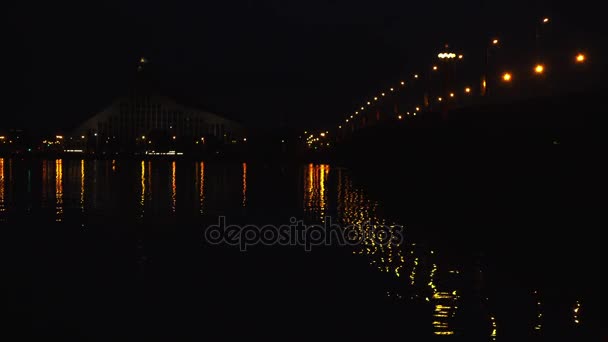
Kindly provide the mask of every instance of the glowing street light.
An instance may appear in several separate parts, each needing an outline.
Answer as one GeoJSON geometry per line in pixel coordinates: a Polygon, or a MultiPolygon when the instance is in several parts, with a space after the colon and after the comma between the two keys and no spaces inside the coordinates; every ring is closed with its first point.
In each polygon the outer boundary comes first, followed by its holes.
{"type": "Polygon", "coordinates": [[[458,59],[463,59],[463,55],[461,53],[459,56],[458,54],[458,59]]]}
{"type": "Polygon", "coordinates": [[[145,140],[146,139],[145,135],[142,135],[141,138],[143,140],[145,140]]]}
{"type": "Polygon", "coordinates": [[[471,88],[470,87],[466,87],[465,89],[465,93],[471,93],[471,88]]]}
{"type": "Polygon", "coordinates": [[[545,24],[549,22],[551,20],[547,17],[546,17],[544,18],[543,18],[542,22],[545,24]]]}
{"type": "Polygon", "coordinates": [[[406,84],[404,83],[406,82],[402,81],[400,83],[402,86],[406,84]]]}
{"type": "Polygon", "coordinates": [[[374,100],[377,101],[378,99],[378,97],[374,97],[374,100]]]}
{"type": "Polygon", "coordinates": [[[368,100],[367,105],[371,105],[371,101],[370,103],[368,100]]]}
{"type": "Polygon", "coordinates": [[[507,72],[505,72],[502,77],[503,81],[508,82],[510,82],[512,80],[512,76],[511,73],[507,72]]]}
{"type": "Polygon", "coordinates": [[[454,97],[456,95],[454,93],[450,93],[449,95],[450,97],[454,97]]]}
{"type": "Polygon", "coordinates": [[[176,136],[173,136],[172,139],[175,140],[176,140],[176,136]]]}
{"type": "Polygon", "coordinates": [[[436,70],[437,72],[438,68],[437,66],[433,66],[432,68],[435,72],[436,70]]]}
{"type": "Polygon", "coordinates": [[[420,107],[416,107],[416,109],[415,107],[416,111],[420,111],[420,107]]]}
{"type": "Polygon", "coordinates": [[[364,107],[360,107],[361,110],[364,110],[364,107]]]}
{"type": "Polygon", "coordinates": [[[498,39],[493,39],[492,41],[492,45],[498,45],[499,41],[498,39]]]}
{"type": "Polygon", "coordinates": [[[321,133],[320,134],[321,137],[325,137],[326,134],[323,132],[321,133]]]}
{"type": "Polygon", "coordinates": [[[576,59],[575,59],[577,63],[581,63],[585,62],[586,58],[586,56],[584,54],[580,53],[576,56],[576,59]]]}
{"type": "Polygon", "coordinates": [[[394,90],[394,88],[390,88],[390,91],[393,92],[394,90]]]}
{"type": "Polygon", "coordinates": [[[442,97],[438,97],[438,101],[441,102],[443,100],[442,97]]]}
{"type": "Polygon", "coordinates": [[[381,96],[385,96],[385,93],[381,93],[381,96]]]}
{"type": "Polygon", "coordinates": [[[449,52],[438,53],[438,58],[443,59],[452,59],[457,57],[456,54],[449,52]]]}
{"type": "Polygon", "coordinates": [[[420,77],[418,76],[420,75],[416,74],[415,73],[414,78],[418,79],[420,77]]]}
{"type": "Polygon", "coordinates": [[[544,66],[541,64],[537,64],[534,69],[534,72],[537,74],[542,74],[544,71],[544,66]]]}
{"type": "Polygon", "coordinates": [[[340,125],[337,127],[340,129],[343,127],[340,125]]]}
{"type": "Polygon", "coordinates": [[[402,119],[402,115],[398,115],[398,119],[401,120],[402,119]]]}

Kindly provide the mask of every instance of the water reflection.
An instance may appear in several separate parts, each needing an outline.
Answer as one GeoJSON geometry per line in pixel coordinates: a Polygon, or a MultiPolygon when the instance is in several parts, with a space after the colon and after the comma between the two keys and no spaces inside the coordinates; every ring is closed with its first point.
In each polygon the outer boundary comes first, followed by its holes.
{"type": "Polygon", "coordinates": [[[56,210],[56,221],[61,222],[63,218],[63,162],[60,158],[55,161],[55,188],[56,210]]]}
{"type": "Polygon", "coordinates": [[[81,159],[80,166],[80,206],[81,212],[84,212],[85,198],[85,161],[81,159]]]}
{"type": "Polygon", "coordinates": [[[174,214],[176,210],[176,199],[177,201],[176,194],[176,163],[174,160],[171,165],[171,210],[174,214]]]}
{"type": "MultiPolygon", "coordinates": [[[[370,265],[379,271],[390,275],[395,281],[396,286],[387,293],[396,293],[398,297],[416,301],[422,299],[433,307],[432,327],[434,335],[455,335],[454,320],[457,312],[459,296],[454,284],[454,277],[460,274],[459,270],[439,268],[437,257],[438,253],[412,241],[405,240],[399,244],[377,244],[374,239],[366,239],[352,253],[366,256],[370,265]]],[[[344,226],[356,226],[361,236],[375,237],[378,233],[378,227],[385,226],[397,227],[396,222],[388,221],[380,211],[379,202],[370,199],[362,189],[355,186],[349,174],[340,168],[337,175],[337,214],[340,221],[344,226]]],[[[309,173],[315,168],[308,166],[309,173]]]]}
{"type": "Polygon", "coordinates": [[[198,168],[197,174],[198,174],[198,188],[199,208],[199,212],[201,215],[204,214],[205,189],[205,162],[201,162],[196,164],[198,168]]]}
{"type": "Polygon", "coordinates": [[[4,158],[0,158],[0,216],[1,214],[0,218],[3,222],[4,218],[4,214],[6,210],[5,195],[5,191],[4,162],[4,158]]]}
{"type": "Polygon", "coordinates": [[[247,163],[243,163],[242,166],[242,206],[246,208],[247,202],[247,163]]]}
{"type": "Polygon", "coordinates": [[[326,215],[327,205],[327,179],[330,169],[329,165],[323,164],[314,166],[311,162],[306,168],[304,174],[304,199],[303,203],[305,212],[309,219],[316,221],[322,221],[326,215]]]}
{"type": "Polygon", "coordinates": [[[140,190],[141,188],[140,197],[139,203],[140,205],[140,217],[143,217],[145,212],[145,206],[146,184],[146,166],[145,161],[141,160],[140,181],[140,190]]]}
{"type": "Polygon", "coordinates": [[[573,321],[576,325],[580,324],[581,305],[580,301],[577,300],[574,307],[573,312],[573,321]]]}

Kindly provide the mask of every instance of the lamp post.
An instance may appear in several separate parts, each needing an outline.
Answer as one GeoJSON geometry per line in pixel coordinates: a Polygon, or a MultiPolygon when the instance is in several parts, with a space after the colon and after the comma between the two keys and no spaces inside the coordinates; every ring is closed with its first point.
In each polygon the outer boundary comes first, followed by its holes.
{"type": "MultiPolygon", "coordinates": [[[[453,62],[457,57],[455,53],[448,51],[449,45],[445,44],[446,51],[440,53],[436,56],[442,61],[442,66],[443,82],[441,92],[441,98],[449,99],[449,90],[454,67],[453,62]]],[[[449,105],[450,101],[440,101],[442,110],[442,119],[447,120],[449,105]]]]}

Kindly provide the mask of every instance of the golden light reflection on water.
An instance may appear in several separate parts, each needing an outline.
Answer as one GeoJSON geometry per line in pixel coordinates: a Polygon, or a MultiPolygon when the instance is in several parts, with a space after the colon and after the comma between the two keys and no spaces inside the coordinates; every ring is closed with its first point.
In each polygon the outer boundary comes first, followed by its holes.
{"type": "MultiPolygon", "coordinates": [[[[378,228],[384,226],[397,227],[396,223],[387,221],[380,211],[379,203],[370,199],[363,190],[355,186],[348,173],[338,169],[337,182],[338,186],[337,197],[338,218],[343,226],[352,226],[358,230],[359,236],[367,237],[352,253],[369,257],[369,264],[381,272],[390,274],[398,280],[401,291],[412,293],[411,299],[422,298],[433,307],[432,327],[434,335],[455,335],[454,318],[457,312],[459,297],[453,286],[448,280],[461,272],[457,270],[443,271],[439,280],[440,268],[436,262],[437,254],[432,250],[428,250],[413,242],[405,240],[400,243],[388,244],[378,244],[375,239],[379,233],[378,228]],[[449,290],[444,289],[453,287],[449,290]]],[[[307,184],[308,193],[305,197],[305,203],[310,203],[311,197],[310,192],[315,188],[307,184]]],[[[307,179],[311,180],[311,165],[309,165],[307,179]]],[[[406,231],[402,230],[405,238],[407,238],[406,231]]],[[[397,294],[397,298],[404,297],[397,294]]]]}
{"type": "Polygon", "coordinates": [[[534,331],[538,333],[542,330],[543,315],[542,310],[542,304],[539,293],[536,289],[534,292],[534,298],[536,306],[536,322],[534,326],[534,331]]]}
{"type": "Polygon", "coordinates": [[[172,162],[171,181],[171,206],[172,212],[176,212],[176,162],[174,161],[172,162]]]}
{"type": "Polygon", "coordinates": [[[0,158],[0,213],[4,213],[6,211],[5,196],[5,186],[4,165],[4,158],[0,158]]]}
{"type": "Polygon", "coordinates": [[[330,166],[325,164],[315,165],[311,163],[306,167],[304,177],[305,181],[304,188],[304,211],[313,221],[322,221],[326,214],[328,202],[327,189],[327,180],[330,170],[330,166]]]}
{"type": "Polygon", "coordinates": [[[205,166],[204,162],[201,162],[197,165],[199,169],[198,172],[199,178],[198,176],[199,187],[198,185],[199,205],[199,210],[200,214],[204,214],[204,210],[205,190],[205,166]]]}
{"type": "Polygon", "coordinates": [[[242,206],[246,208],[247,202],[247,163],[243,163],[242,166],[242,206]]]}
{"type": "Polygon", "coordinates": [[[81,159],[80,168],[80,207],[82,212],[84,212],[85,194],[85,161],[81,159]]]}
{"type": "Polygon", "coordinates": [[[145,161],[141,160],[141,166],[140,177],[141,183],[140,202],[139,200],[140,208],[140,216],[143,217],[144,215],[145,209],[145,205],[146,183],[146,168],[145,161]]]}
{"type": "Polygon", "coordinates": [[[61,159],[57,159],[55,162],[55,188],[56,210],[56,221],[61,222],[63,218],[63,168],[61,159]]]}
{"type": "Polygon", "coordinates": [[[573,321],[576,325],[580,324],[581,305],[580,301],[577,300],[573,309],[573,321]]]}

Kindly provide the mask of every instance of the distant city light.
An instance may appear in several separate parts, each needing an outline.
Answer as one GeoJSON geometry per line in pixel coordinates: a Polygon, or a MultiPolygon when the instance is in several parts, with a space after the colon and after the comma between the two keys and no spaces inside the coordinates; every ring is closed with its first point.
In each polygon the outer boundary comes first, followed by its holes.
{"type": "Polygon", "coordinates": [[[56,135],[56,139],[63,139],[63,136],[59,135],[56,135]]]}
{"type": "Polygon", "coordinates": [[[578,63],[582,63],[586,60],[586,56],[584,54],[580,53],[576,56],[576,62],[578,63]]]}
{"type": "Polygon", "coordinates": [[[433,66],[432,68],[434,71],[438,70],[438,67],[437,66],[433,66]]]}
{"type": "Polygon", "coordinates": [[[541,64],[537,64],[534,69],[535,73],[540,74],[542,74],[544,71],[544,66],[541,64]]]}
{"type": "Polygon", "coordinates": [[[461,53],[459,56],[458,54],[458,59],[463,59],[463,55],[461,53]]]}
{"type": "Polygon", "coordinates": [[[176,136],[173,136],[172,139],[175,140],[176,140],[176,136]]]}
{"type": "Polygon", "coordinates": [[[390,88],[391,93],[393,90],[394,92],[394,88],[390,88]]]}
{"type": "Polygon", "coordinates": [[[400,82],[401,85],[405,85],[405,82],[403,81],[400,82]]]}
{"type": "Polygon", "coordinates": [[[456,95],[454,93],[450,93],[449,95],[450,97],[454,97],[456,95]]]}
{"type": "Polygon", "coordinates": [[[82,134],[81,139],[85,139],[85,136],[83,135],[82,134]]]}
{"type": "Polygon", "coordinates": [[[322,137],[325,137],[325,133],[321,132],[323,133],[320,133],[321,138],[322,137]]]}
{"type": "Polygon", "coordinates": [[[418,79],[416,78],[419,78],[418,74],[416,74],[415,73],[414,78],[418,79]]]}
{"type": "Polygon", "coordinates": [[[510,82],[512,80],[512,76],[511,73],[507,72],[505,73],[504,73],[502,77],[503,81],[508,82],[510,82]]]}
{"type": "Polygon", "coordinates": [[[493,45],[497,45],[499,42],[499,40],[498,39],[494,39],[492,42],[493,45]]]}
{"type": "Polygon", "coordinates": [[[445,52],[444,53],[440,53],[438,54],[438,58],[443,59],[449,59],[456,58],[456,54],[455,53],[451,53],[445,52]]]}
{"type": "Polygon", "coordinates": [[[550,19],[546,17],[545,18],[544,17],[542,21],[543,23],[547,23],[551,20],[550,19]]]}
{"type": "Polygon", "coordinates": [[[443,100],[442,97],[438,97],[438,101],[441,102],[443,100]]]}
{"type": "Polygon", "coordinates": [[[146,139],[145,135],[142,135],[141,138],[143,140],[145,140],[146,139]]]}
{"type": "Polygon", "coordinates": [[[377,101],[378,99],[378,97],[374,97],[374,100],[377,101]]]}
{"type": "Polygon", "coordinates": [[[402,119],[402,115],[398,115],[398,119],[401,120],[402,119]]]}
{"type": "Polygon", "coordinates": [[[465,93],[470,93],[471,92],[471,88],[467,87],[465,89],[465,93]]]}

